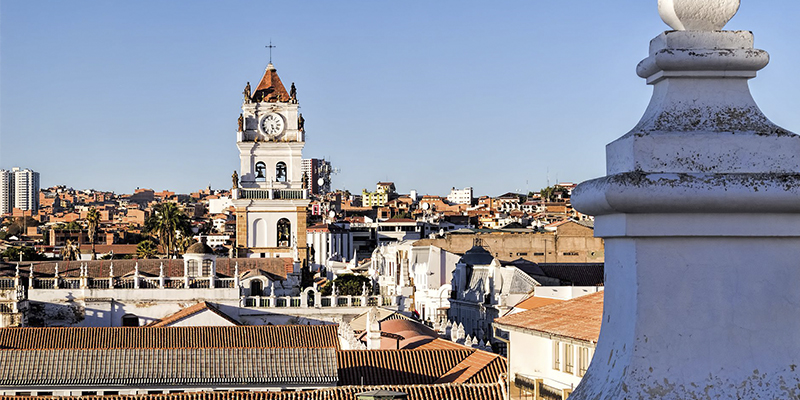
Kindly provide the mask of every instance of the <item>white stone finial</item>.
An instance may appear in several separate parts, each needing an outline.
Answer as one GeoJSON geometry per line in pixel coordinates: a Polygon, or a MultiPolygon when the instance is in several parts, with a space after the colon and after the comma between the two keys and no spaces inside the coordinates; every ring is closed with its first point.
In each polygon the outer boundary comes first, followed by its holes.
{"type": "Polygon", "coordinates": [[[722,30],[723,28],[738,11],[740,4],[740,0],[658,0],[658,7],[660,16],[664,22],[675,30],[690,30],[709,31],[722,30]]]}

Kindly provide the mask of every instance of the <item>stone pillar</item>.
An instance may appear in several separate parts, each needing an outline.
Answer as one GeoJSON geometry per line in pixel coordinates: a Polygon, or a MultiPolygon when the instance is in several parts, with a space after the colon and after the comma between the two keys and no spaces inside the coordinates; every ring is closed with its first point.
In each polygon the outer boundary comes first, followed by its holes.
{"type": "Polygon", "coordinates": [[[607,176],[580,184],[573,193],[572,203],[578,211],[596,216],[595,234],[605,239],[606,290],[602,330],[590,369],[569,399],[784,399],[800,397],[800,263],[800,137],[773,124],[761,113],[750,94],[747,81],[768,63],[768,53],[753,48],[752,32],[720,30],[738,8],[739,0],[658,1],[662,18],[677,30],[665,32],[651,41],[649,57],[640,63],[636,71],[655,89],[642,121],[631,131],[607,146],[607,176]]]}

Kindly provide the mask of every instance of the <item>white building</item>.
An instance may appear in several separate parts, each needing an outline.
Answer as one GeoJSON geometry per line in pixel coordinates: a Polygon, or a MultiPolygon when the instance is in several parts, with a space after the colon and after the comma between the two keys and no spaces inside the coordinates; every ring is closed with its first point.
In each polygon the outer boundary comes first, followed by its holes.
{"type": "Polygon", "coordinates": [[[495,334],[504,341],[508,342],[510,393],[514,398],[526,398],[538,392],[541,397],[545,392],[559,395],[571,392],[580,382],[587,370],[595,350],[601,326],[604,294],[600,292],[565,301],[541,306],[525,311],[496,319],[493,324],[496,329],[495,334]]]}
{"type": "Polygon", "coordinates": [[[451,290],[450,279],[460,256],[435,246],[426,245],[424,246],[412,246],[411,251],[411,268],[414,278],[414,309],[419,313],[421,320],[435,323],[447,317],[446,313],[450,306],[449,301],[451,290]]]}
{"type": "Polygon", "coordinates": [[[0,215],[5,214],[11,213],[12,209],[13,197],[12,198],[14,183],[13,179],[13,175],[10,171],[4,170],[0,170],[0,215]]]}
{"type": "Polygon", "coordinates": [[[450,193],[446,198],[449,204],[465,204],[469,205],[472,204],[473,194],[473,187],[468,187],[460,190],[453,187],[450,193]]]}
{"type": "Polygon", "coordinates": [[[307,242],[309,246],[310,260],[310,271],[317,271],[321,268],[327,266],[329,261],[333,260],[342,261],[353,255],[354,251],[352,234],[347,230],[335,224],[318,224],[307,228],[306,232],[307,242]]]}
{"type": "Polygon", "coordinates": [[[491,322],[496,318],[504,314],[529,294],[539,282],[518,268],[512,265],[503,265],[488,252],[476,238],[476,244],[463,255],[456,265],[451,282],[452,292],[448,317],[453,323],[462,325],[466,334],[488,342],[491,337],[491,322]]]}
{"type": "Polygon", "coordinates": [[[227,196],[223,196],[216,199],[208,199],[208,210],[209,214],[219,214],[230,207],[233,207],[233,203],[231,199],[227,196]]]}
{"type": "Polygon", "coordinates": [[[22,169],[15,167],[10,171],[4,170],[0,170],[0,214],[10,213],[15,208],[23,210],[37,211],[39,207],[39,200],[40,180],[39,173],[28,169],[22,169]]]}

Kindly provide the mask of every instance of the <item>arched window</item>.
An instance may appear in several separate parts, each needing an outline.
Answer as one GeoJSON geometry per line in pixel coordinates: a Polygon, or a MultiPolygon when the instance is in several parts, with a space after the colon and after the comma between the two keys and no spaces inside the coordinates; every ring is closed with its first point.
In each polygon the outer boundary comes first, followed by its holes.
{"type": "Polygon", "coordinates": [[[197,273],[198,269],[198,265],[197,260],[191,259],[187,261],[187,268],[188,274],[189,276],[193,276],[197,273]]]}
{"type": "Polygon", "coordinates": [[[278,221],[277,226],[277,243],[278,247],[289,247],[291,244],[291,223],[287,218],[283,218],[278,221]]]}
{"type": "Polygon", "coordinates": [[[212,262],[210,259],[206,259],[202,261],[202,270],[200,275],[204,277],[207,277],[211,275],[211,270],[212,262]]]}
{"type": "Polygon", "coordinates": [[[136,327],[140,326],[139,319],[136,315],[130,314],[125,314],[122,318],[122,326],[125,327],[136,327]]]}
{"type": "Polygon", "coordinates": [[[281,182],[286,182],[287,180],[287,168],[285,163],[283,162],[278,162],[276,165],[276,181],[281,182]]]}
{"type": "Polygon", "coordinates": [[[255,169],[256,171],[256,175],[255,180],[258,181],[265,181],[266,179],[266,167],[265,163],[261,162],[257,162],[256,165],[255,169]]]}

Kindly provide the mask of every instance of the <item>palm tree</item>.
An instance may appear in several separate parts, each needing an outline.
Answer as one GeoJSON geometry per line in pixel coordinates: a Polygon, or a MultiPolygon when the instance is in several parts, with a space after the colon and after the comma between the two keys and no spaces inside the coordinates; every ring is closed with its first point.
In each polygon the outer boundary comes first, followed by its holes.
{"type": "Polygon", "coordinates": [[[65,244],[61,252],[63,260],[68,261],[77,260],[79,253],[79,248],[78,243],[68,239],[65,244]]]}
{"type": "Polygon", "coordinates": [[[96,260],[95,245],[98,227],[100,219],[100,214],[96,208],[93,207],[88,210],[86,218],[88,225],[89,237],[92,247],[92,260],[96,260]]]}
{"type": "Polygon", "coordinates": [[[172,254],[177,256],[177,246],[179,237],[189,235],[190,229],[189,218],[179,209],[175,203],[169,202],[160,203],[153,207],[153,213],[147,220],[145,224],[145,229],[156,234],[162,246],[162,250],[168,255],[172,254]]]}
{"type": "Polygon", "coordinates": [[[141,242],[137,245],[136,256],[141,259],[146,259],[155,258],[157,250],[156,244],[151,240],[148,239],[141,242]]]}

